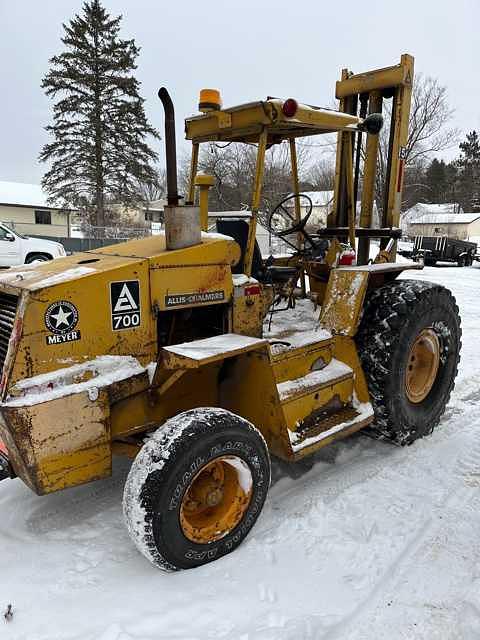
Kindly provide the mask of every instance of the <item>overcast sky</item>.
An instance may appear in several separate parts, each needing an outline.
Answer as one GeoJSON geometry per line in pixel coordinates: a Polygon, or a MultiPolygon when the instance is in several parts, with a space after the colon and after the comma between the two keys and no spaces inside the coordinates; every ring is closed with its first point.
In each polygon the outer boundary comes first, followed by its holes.
{"type": "MultiPolygon", "coordinates": [[[[196,111],[199,89],[205,87],[220,88],[225,106],[271,95],[296,98],[307,103],[330,106],[334,97],[335,83],[343,66],[357,72],[397,63],[404,52],[414,55],[416,71],[435,77],[448,88],[449,103],[455,110],[454,123],[463,131],[480,128],[479,38],[480,0],[371,0],[361,3],[356,0],[224,0],[104,0],[104,4],[113,15],[123,14],[122,37],[134,37],[141,48],[137,73],[149,118],[154,126],[163,129],[161,106],[156,94],[162,84],[168,87],[175,102],[178,138],[183,132],[183,117],[196,111]]],[[[40,86],[51,56],[61,52],[62,25],[81,10],[81,0],[0,0],[0,78],[1,82],[0,119],[2,141],[0,159],[0,180],[39,182],[45,168],[37,162],[38,154],[47,137],[43,129],[51,118],[51,101],[44,96],[40,86]]],[[[161,151],[162,142],[158,142],[156,150],[161,151]]],[[[446,157],[456,155],[455,148],[446,157]]]]}

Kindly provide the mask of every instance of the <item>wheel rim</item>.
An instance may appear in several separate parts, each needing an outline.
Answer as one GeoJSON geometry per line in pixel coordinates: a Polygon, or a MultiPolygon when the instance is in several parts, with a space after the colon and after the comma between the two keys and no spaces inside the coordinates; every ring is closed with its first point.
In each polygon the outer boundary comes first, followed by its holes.
{"type": "Polygon", "coordinates": [[[428,328],[420,332],[413,343],[409,352],[405,377],[405,388],[407,397],[411,403],[420,403],[426,398],[432,388],[438,373],[440,362],[440,342],[435,330],[428,328]]]}
{"type": "Polygon", "coordinates": [[[252,494],[253,481],[251,472],[247,464],[237,456],[223,456],[214,459],[202,468],[193,478],[187,488],[182,500],[180,512],[180,523],[184,536],[197,544],[207,544],[218,540],[226,535],[238,525],[244,516],[249,506],[252,494]]]}

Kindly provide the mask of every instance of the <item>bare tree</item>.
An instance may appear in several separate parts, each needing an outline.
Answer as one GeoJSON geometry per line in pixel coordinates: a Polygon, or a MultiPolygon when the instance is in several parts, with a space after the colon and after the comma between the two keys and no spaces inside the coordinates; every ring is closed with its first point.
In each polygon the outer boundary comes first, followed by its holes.
{"type": "Polygon", "coordinates": [[[307,179],[314,190],[333,190],[334,186],[335,170],[335,166],[334,161],[330,158],[320,158],[320,160],[314,163],[309,170],[307,174],[307,179]]]}
{"type": "Polygon", "coordinates": [[[154,175],[150,181],[138,181],[138,191],[139,197],[143,202],[147,204],[150,202],[162,199],[166,193],[166,172],[165,168],[159,168],[154,170],[154,175]]]}
{"type": "Polygon", "coordinates": [[[421,75],[416,75],[412,96],[412,102],[409,123],[409,134],[406,155],[407,164],[413,164],[421,159],[429,159],[431,155],[452,147],[458,143],[459,131],[456,127],[449,127],[454,111],[448,104],[447,91],[445,86],[440,85],[437,79],[421,75]]]}
{"type": "MultiPolygon", "coordinates": [[[[404,187],[404,199],[410,200],[418,188],[423,187],[421,178],[432,155],[443,151],[456,145],[459,137],[459,129],[450,126],[454,110],[449,106],[446,87],[439,84],[437,79],[418,74],[415,78],[412,94],[412,99],[409,123],[409,133],[406,150],[406,167],[404,187]]],[[[385,187],[390,128],[391,104],[385,101],[385,112],[387,125],[381,130],[380,139],[376,191],[378,204],[382,207],[385,187]]]]}
{"type": "MultiPolygon", "coordinates": [[[[238,210],[251,207],[252,189],[255,170],[256,156],[256,145],[211,143],[203,146],[200,156],[199,169],[215,177],[215,183],[210,195],[210,207],[211,211],[220,210],[238,210]]],[[[285,143],[273,145],[267,152],[266,156],[262,197],[262,209],[269,210],[292,191],[292,180],[290,163],[289,146],[285,143]]],[[[296,152],[300,176],[305,173],[309,154],[308,150],[299,147],[296,152]]],[[[189,172],[189,160],[185,157],[180,170],[180,182],[186,191],[189,172]]]]}

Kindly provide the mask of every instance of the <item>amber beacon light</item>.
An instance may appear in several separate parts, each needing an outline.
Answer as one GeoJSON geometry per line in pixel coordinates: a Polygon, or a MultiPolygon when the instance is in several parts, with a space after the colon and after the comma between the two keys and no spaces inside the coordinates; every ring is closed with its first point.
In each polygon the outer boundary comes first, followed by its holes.
{"type": "Polygon", "coordinates": [[[222,103],[220,93],[220,91],[215,89],[203,89],[200,91],[199,106],[199,111],[206,113],[210,111],[219,110],[221,109],[222,103]]]}

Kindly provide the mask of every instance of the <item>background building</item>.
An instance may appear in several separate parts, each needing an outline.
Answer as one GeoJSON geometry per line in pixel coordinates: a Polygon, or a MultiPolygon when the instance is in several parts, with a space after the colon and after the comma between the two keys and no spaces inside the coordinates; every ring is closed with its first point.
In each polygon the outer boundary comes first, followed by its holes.
{"type": "Polygon", "coordinates": [[[440,204],[432,203],[417,203],[401,214],[400,221],[400,225],[404,236],[410,236],[413,232],[410,228],[411,224],[426,215],[432,215],[455,214],[463,213],[463,210],[458,203],[444,203],[440,204]]]}
{"type": "Polygon", "coordinates": [[[54,207],[47,203],[47,197],[40,185],[12,182],[0,181],[0,220],[19,233],[30,235],[62,237],[70,237],[70,218],[73,210],[54,207]]]}
{"type": "MultiPolygon", "coordinates": [[[[333,204],[334,194],[334,190],[324,190],[322,191],[303,191],[302,194],[308,196],[312,202],[312,212],[308,224],[320,227],[326,227],[327,217],[330,212],[331,212],[333,204]]],[[[302,218],[306,214],[308,201],[304,198],[300,198],[302,218]]]]}
{"type": "MultiPolygon", "coordinates": [[[[305,195],[309,197],[312,202],[312,212],[309,219],[307,229],[323,228],[327,226],[327,217],[333,211],[334,190],[321,190],[319,191],[302,191],[300,195],[305,195]]],[[[373,226],[380,226],[376,202],[374,200],[373,207],[373,226]]],[[[301,208],[301,216],[306,215],[308,207],[308,201],[304,198],[300,198],[301,208]]],[[[356,204],[357,224],[361,208],[360,194],[356,204]]],[[[293,199],[292,204],[293,207],[293,199]]]]}
{"type": "Polygon", "coordinates": [[[425,214],[410,223],[408,232],[410,236],[446,236],[452,238],[463,240],[468,240],[473,238],[480,237],[480,212],[474,213],[436,213],[425,214]]]}

